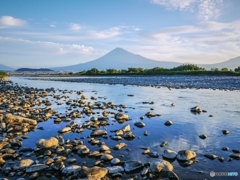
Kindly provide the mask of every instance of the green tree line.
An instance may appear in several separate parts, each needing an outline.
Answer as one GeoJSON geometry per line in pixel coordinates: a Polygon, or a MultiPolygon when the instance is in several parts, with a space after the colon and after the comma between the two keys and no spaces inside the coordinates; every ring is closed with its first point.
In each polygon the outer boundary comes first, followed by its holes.
{"type": "Polygon", "coordinates": [[[9,75],[5,72],[0,71],[0,77],[8,76],[9,75]]]}
{"type": "MultiPolygon", "coordinates": [[[[155,67],[150,69],[138,68],[133,68],[133,67],[126,69],[122,69],[120,70],[114,69],[98,70],[97,68],[93,68],[89,70],[79,71],[81,72],[76,73],[76,75],[159,75],[187,75],[240,75],[240,66],[234,69],[235,70],[230,70],[227,68],[217,69],[219,68],[213,68],[210,70],[206,70],[206,69],[193,64],[185,64],[172,68],[169,69],[160,67],[155,67]]],[[[74,73],[70,72],[69,75],[75,75],[74,73]]]]}

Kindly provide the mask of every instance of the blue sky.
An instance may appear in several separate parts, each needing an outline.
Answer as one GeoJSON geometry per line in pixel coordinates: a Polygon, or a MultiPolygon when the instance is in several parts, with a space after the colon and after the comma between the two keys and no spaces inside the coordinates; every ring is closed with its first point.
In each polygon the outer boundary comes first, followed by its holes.
{"type": "Polygon", "coordinates": [[[117,47],[121,47],[129,51],[146,57],[152,59],[163,61],[187,62],[191,63],[208,64],[224,61],[235,57],[240,56],[240,1],[236,0],[117,0],[73,0],[69,1],[55,0],[37,0],[33,1],[25,0],[13,0],[9,1],[0,1],[0,64],[6,65],[17,68],[20,67],[56,67],[81,63],[96,59],[117,47]]]}

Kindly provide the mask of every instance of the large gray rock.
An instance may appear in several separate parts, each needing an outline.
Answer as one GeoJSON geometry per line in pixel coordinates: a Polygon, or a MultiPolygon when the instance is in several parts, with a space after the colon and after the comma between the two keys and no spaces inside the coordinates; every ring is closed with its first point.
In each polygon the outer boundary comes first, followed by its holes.
{"type": "Polygon", "coordinates": [[[174,151],[170,149],[165,149],[162,156],[167,159],[175,159],[177,155],[177,152],[174,151]]]}
{"type": "Polygon", "coordinates": [[[81,170],[81,166],[75,165],[71,165],[73,166],[69,166],[62,169],[62,174],[65,176],[71,176],[69,175],[77,176],[81,170]]]}
{"type": "Polygon", "coordinates": [[[113,166],[109,167],[106,167],[108,171],[109,175],[110,174],[123,173],[124,171],[124,169],[120,166],[113,166]]]}
{"type": "Polygon", "coordinates": [[[36,164],[26,167],[26,172],[29,173],[40,171],[48,168],[48,166],[44,164],[36,164]]]}
{"type": "Polygon", "coordinates": [[[124,169],[126,173],[130,173],[136,170],[141,170],[143,167],[143,163],[140,161],[128,161],[124,163],[124,169]]]}

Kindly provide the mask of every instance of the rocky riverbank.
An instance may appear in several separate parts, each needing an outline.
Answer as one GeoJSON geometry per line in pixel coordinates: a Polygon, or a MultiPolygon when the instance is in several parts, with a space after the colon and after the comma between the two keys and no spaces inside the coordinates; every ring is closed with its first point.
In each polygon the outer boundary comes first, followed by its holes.
{"type": "MultiPolygon", "coordinates": [[[[25,87],[9,82],[0,84],[0,131],[1,135],[0,146],[0,154],[1,175],[7,179],[36,179],[40,178],[45,179],[53,178],[58,179],[75,179],[79,178],[96,179],[121,179],[126,174],[132,174],[133,178],[138,179],[156,179],[162,177],[173,179],[178,179],[178,176],[173,172],[174,168],[171,163],[163,159],[156,153],[148,149],[143,152],[156,159],[148,163],[144,163],[135,158],[135,160],[123,161],[118,157],[112,156],[112,150],[119,151],[126,151],[127,143],[118,142],[114,147],[110,147],[104,142],[104,138],[110,138],[113,140],[118,140],[125,139],[132,140],[136,137],[132,131],[132,128],[128,123],[121,128],[114,131],[114,135],[109,135],[110,132],[99,128],[109,125],[108,116],[113,115],[116,122],[122,123],[130,120],[127,114],[125,114],[119,109],[128,108],[124,104],[116,106],[113,102],[106,103],[102,103],[98,101],[94,103],[87,102],[87,98],[83,95],[81,91],[76,92],[80,98],[72,101],[68,99],[64,95],[64,90],[62,96],[53,95],[56,91],[54,88],[50,89],[41,89],[25,87]],[[28,133],[34,131],[37,127],[39,123],[46,121],[52,117],[55,122],[68,121],[68,125],[56,132],[56,136],[51,137],[47,139],[40,139],[36,140],[35,148],[26,147],[22,147],[23,141],[28,138],[28,133]],[[48,96],[58,100],[62,98],[66,98],[66,103],[71,107],[78,107],[82,110],[73,110],[63,115],[52,109],[51,108],[51,102],[47,100],[48,96]],[[61,134],[72,132],[79,133],[83,132],[85,129],[92,130],[88,137],[88,144],[86,144],[80,139],[64,139],[61,134]],[[81,166],[76,163],[76,159],[71,156],[78,153],[80,159],[91,158],[95,159],[94,166],[89,165],[81,166]],[[85,115],[99,114],[102,109],[102,116],[93,116],[87,121],[82,124],[77,124],[73,119],[80,118],[85,115]],[[92,145],[97,145],[99,150],[91,151],[92,145]]],[[[162,157],[173,160],[177,158],[180,161],[188,164],[193,162],[197,154],[190,150],[185,150],[177,152],[166,148],[162,157]]],[[[140,128],[144,126],[144,123],[140,122],[135,125],[140,128]]],[[[147,116],[155,116],[148,112],[147,116]]],[[[96,97],[90,97],[93,101],[96,97]]]]}
{"type": "Polygon", "coordinates": [[[120,77],[91,77],[69,78],[31,78],[29,79],[36,80],[57,81],[70,82],[89,83],[112,84],[134,85],[139,86],[165,87],[169,88],[182,89],[190,88],[199,89],[209,89],[232,90],[240,90],[240,77],[234,76],[132,76],[124,77],[118,76],[120,77]]]}
{"type": "MultiPolygon", "coordinates": [[[[138,121],[133,123],[126,110],[131,108],[126,105],[122,104],[117,105],[112,102],[101,101],[99,97],[91,96],[87,97],[83,91],[62,90],[51,88],[42,89],[24,86],[20,86],[11,82],[0,83],[0,155],[1,177],[7,179],[88,179],[92,180],[129,179],[166,179],[177,180],[179,175],[174,172],[175,168],[173,162],[178,162],[180,166],[187,167],[192,166],[197,161],[197,152],[191,149],[182,149],[178,151],[168,148],[168,141],[159,142],[158,148],[163,148],[162,153],[157,152],[149,147],[141,147],[142,151],[142,156],[147,156],[149,160],[143,161],[134,155],[134,149],[129,149],[129,145],[139,138],[134,131],[137,128],[141,129],[148,125],[144,119],[161,116],[150,111],[146,112],[144,116],[140,116],[138,121]],[[44,134],[44,130],[40,125],[45,122],[51,120],[57,125],[60,123],[66,123],[64,127],[59,128],[55,135],[48,138],[39,138],[35,140],[35,144],[30,147],[23,146],[23,142],[28,138],[28,134],[33,132],[37,129],[41,129],[44,134]],[[65,113],[59,112],[52,108],[53,104],[61,105],[63,101],[68,109],[65,113]],[[127,159],[123,157],[126,152],[133,155],[133,159],[127,159]],[[76,134],[75,138],[69,139],[64,136],[69,133],[76,134]],[[72,99],[66,94],[72,94],[76,94],[77,98],[72,99]],[[86,120],[81,123],[77,123],[76,119],[82,119],[86,120]],[[87,132],[86,136],[82,137],[78,135],[87,132]],[[110,145],[109,141],[116,142],[114,146],[110,145]],[[110,125],[115,130],[108,130],[110,125]],[[120,126],[114,126],[118,124],[123,124],[120,126]]],[[[238,150],[233,149],[233,153],[230,153],[228,161],[240,158],[238,150]]],[[[206,158],[213,159],[218,158],[221,163],[225,161],[223,157],[219,157],[214,154],[209,153],[204,155],[206,158]]],[[[191,113],[198,114],[206,111],[197,106],[190,109],[191,113]]],[[[167,128],[174,126],[174,122],[170,120],[161,123],[167,128]]],[[[207,134],[199,135],[199,139],[207,139],[207,134]]],[[[144,137],[151,136],[151,132],[144,131],[144,137]]],[[[226,129],[220,132],[225,135],[231,133],[226,129]]],[[[154,104],[154,102],[142,102],[142,104],[154,104]]],[[[135,94],[128,94],[129,98],[133,98],[135,94]]],[[[224,151],[228,151],[229,147],[224,147],[224,151]]],[[[177,105],[173,103],[169,106],[173,107],[177,105]]]]}

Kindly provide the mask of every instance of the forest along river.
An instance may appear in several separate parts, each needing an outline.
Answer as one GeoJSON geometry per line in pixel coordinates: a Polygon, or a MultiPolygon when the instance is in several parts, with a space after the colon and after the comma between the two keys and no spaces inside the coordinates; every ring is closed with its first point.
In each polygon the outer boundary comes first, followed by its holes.
{"type": "MultiPolygon", "coordinates": [[[[203,89],[171,89],[164,87],[160,87],[125,85],[118,84],[114,85],[93,83],[87,83],[67,82],[66,77],[64,81],[56,81],[30,80],[22,77],[10,77],[9,79],[21,86],[25,86],[44,89],[49,88],[55,88],[55,93],[51,92],[50,94],[69,96],[71,100],[78,99],[79,101],[81,96],[75,92],[80,91],[87,98],[87,102],[113,102],[115,106],[122,104],[127,106],[126,108],[114,108],[105,110],[117,113],[119,109],[129,116],[130,120],[120,123],[116,121],[113,114],[109,114],[109,125],[99,129],[107,130],[108,136],[115,135],[114,130],[120,129],[125,125],[129,124],[132,132],[136,137],[132,140],[126,140],[124,139],[117,141],[110,138],[98,138],[106,143],[107,146],[112,147],[121,142],[125,143],[128,145],[119,151],[113,150],[110,153],[122,161],[137,160],[143,163],[151,162],[162,158],[163,151],[168,148],[177,152],[181,150],[191,150],[196,152],[196,158],[194,163],[189,166],[184,166],[176,160],[171,162],[174,168],[174,172],[178,175],[180,179],[210,179],[210,172],[238,172],[238,177],[233,177],[230,179],[239,179],[240,175],[240,161],[233,159],[229,161],[229,156],[233,153],[232,150],[240,150],[240,92],[238,91],[203,89]],[[148,154],[143,154],[144,148],[148,148],[159,156],[159,158],[150,157],[148,154]],[[190,109],[196,105],[207,112],[196,113],[192,113],[190,109]],[[219,161],[217,158],[213,160],[203,156],[207,154],[225,158],[223,162],[219,161]],[[146,126],[141,128],[134,125],[137,122],[143,122],[146,126]],[[144,115],[149,112],[159,116],[149,117],[144,115]],[[169,120],[173,121],[171,126],[166,126],[165,122],[169,120]],[[207,134],[207,139],[202,139],[198,137],[203,134],[207,134]],[[222,130],[229,130],[230,134],[224,135],[222,130]],[[166,146],[162,147],[160,145],[165,141],[169,142],[166,146]],[[229,151],[223,151],[222,147],[228,147],[229,151]],[[90,99],[92,96],[98,98],[95,100],[90,99]],[[144,136],[145,131],[148,131],[148,136],[144,136]],[[64,94],[57,89],[66,91],[64,94]],[[139,119],[144,116],[143,120],[139,119]]],[[[48,138],[58,135],[58,131],[71,122],[62,122],[58,124],[54,124],[54,118],[50,118],[49,120],[39,123],[37,129],[28,133],[28,139],[24,139],[22,147],[27,147],[36,148],[36,141],[42,138],[48,138]]],[[[99,147],[88,143],[88,137],[92,131],[86,129],[81,133],[70,132],[62,135],[65,140],[70,139],[81,139],[91,152],[99,149],[99,147]]],[[[82,111],[82,107],[71,108],[65,103],[69,100],[65,99],[56,100],[51,96],[42,99],[48,99],[52,103],[51,108],[64,115],[72,110],[77,110],[82,111]]],[[[75,154],[72,156],[77,158],[76,165],[93,166],[96,161],[94,158],[80,157],[75,154]]],[[[80,125],[94,116],[97,117],[102,115],[103,110],[94,110],[94,112],[100,112],[100,114],[83,115],[83,117],[74,119],[75,122],[80,125]]],[[[135,172],[131,174],[123,174],[123,178],[132,177],[136,175],[140,177],[140,173],[135,172]]],[[[218,177],[218,179],[226,179],[226,177],[218,177]]],[[[148,77],[150,81],[152,77],[148,77]]],[[[148,81],[146,77],[145,81],[148,81]]]]}

